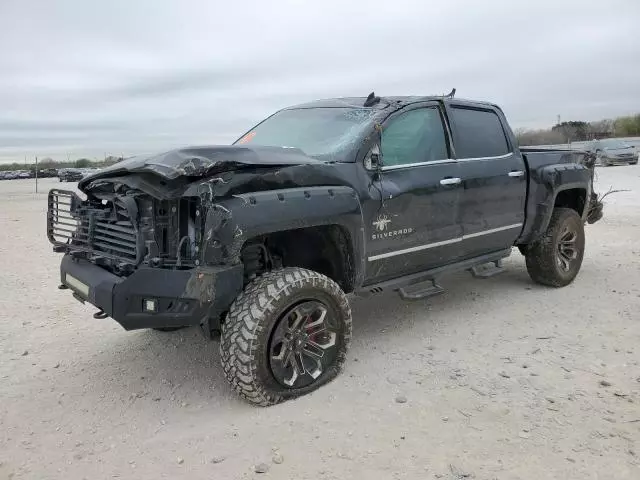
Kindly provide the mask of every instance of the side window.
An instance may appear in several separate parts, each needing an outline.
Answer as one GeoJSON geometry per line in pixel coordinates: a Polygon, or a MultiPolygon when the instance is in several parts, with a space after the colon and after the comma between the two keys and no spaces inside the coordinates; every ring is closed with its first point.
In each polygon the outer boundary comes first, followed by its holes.
{"type": "Polygon", "coordinates": [[[441,117],[438,108],[420,108],[403,113],[392,119],[385,127],[382,134],[381,150],[383,165],[388,166],[406,165],[421,162],[448,159],[448,150],[441,117]]]}
{"type": "Polygon", "coordinates": [[[454,144],[457,157],[462,159],[467,158],[488,157],[504,155],[510,152],[503,127],[497,114],[492,111],[463,108],[453,106],[452,111],[452,121],[458,134],[454,144]]]}

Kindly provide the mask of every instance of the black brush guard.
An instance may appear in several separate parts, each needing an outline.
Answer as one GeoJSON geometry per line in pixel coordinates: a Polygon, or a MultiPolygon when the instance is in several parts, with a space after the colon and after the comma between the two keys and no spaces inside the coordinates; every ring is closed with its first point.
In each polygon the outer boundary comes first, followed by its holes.
{"type": "Polygon", "coordinates": [[[53,189],[48,194],[47,233],[49,240],[54,246],[55,251],[68,253],[74,256],[80,256],[99,264],[104,261],[113,264],[116,270],[125,270],[140,264],[145,251],[142,236],[138,229],[137,221],[138,213],[136,201],[133,197],[119,196],[112,202],[92,202],[84,201],[74,192],[65,190],[53,189]]]}

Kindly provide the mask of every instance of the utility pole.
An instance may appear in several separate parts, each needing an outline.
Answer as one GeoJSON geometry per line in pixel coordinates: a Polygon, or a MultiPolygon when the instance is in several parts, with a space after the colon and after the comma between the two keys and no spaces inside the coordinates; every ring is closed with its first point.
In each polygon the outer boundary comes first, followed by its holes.
{"type": "Polygon", "coordinates": [[[35,190],[37,194],[38,192],[38,158],[36,155],[35,160],[35,190]]]}

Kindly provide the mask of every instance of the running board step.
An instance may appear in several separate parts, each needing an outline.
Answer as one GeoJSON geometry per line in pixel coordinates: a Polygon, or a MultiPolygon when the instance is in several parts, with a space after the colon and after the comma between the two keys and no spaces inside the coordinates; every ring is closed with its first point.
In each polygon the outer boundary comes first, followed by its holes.
{"type": "Polygon", "coordinates": [[[414,288],[409,289],[405,287],[398,290],[400,297],[405,300],[418,300],[427,298],[444,293],[444,288],[437,284],[435,280],[431,280],[420,284],[413,285],[414,288]]]}
{"type": "Polygon", "coordinates": [[[504,271],[502,260],[497,260],[497,261],[485,263],[483,264],[474,266],[470,268],[470,271],[475,278],[480,278],[484,279],[492,277],[504,271]]]}

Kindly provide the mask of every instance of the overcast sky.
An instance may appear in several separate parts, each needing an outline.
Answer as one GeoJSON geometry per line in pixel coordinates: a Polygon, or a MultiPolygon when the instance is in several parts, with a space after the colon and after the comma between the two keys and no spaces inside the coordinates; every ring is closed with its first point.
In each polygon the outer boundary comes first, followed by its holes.
{"type": "Polygon", "coordinates": [[[365,96],[374,89],[378,95],[441,94],[456,86],[460,97],[491,100],[502,105],[513,127],[549,127],[560,113],[563,120],[577,119],[592,120],[640,111],[640,0],[543,0],[529,1],[339,0],[172,1],[0,0],[0,162],[48,156],[58,159],[150,152],[190,144],[229,143],[274,109],[322,97],[365,96]]]}

